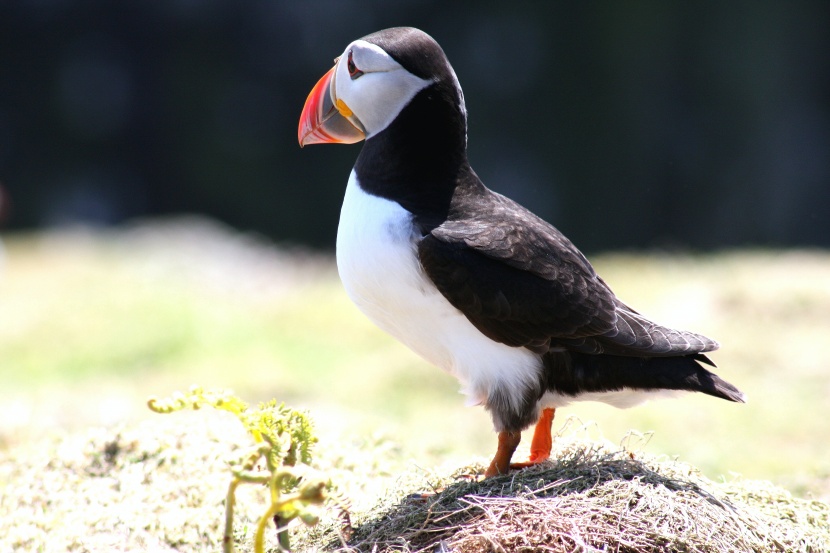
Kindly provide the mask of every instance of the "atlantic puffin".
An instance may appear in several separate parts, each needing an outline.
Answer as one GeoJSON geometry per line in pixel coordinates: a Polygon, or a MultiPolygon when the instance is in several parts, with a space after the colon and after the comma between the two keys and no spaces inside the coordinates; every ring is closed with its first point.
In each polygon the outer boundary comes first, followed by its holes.
{"type": "Polygon", "coordinates": [[[555,410],[575,401],[594,400],[625,408],[665,392],[694,391],[736,402],[746,401],[742,392],[701,365],[715,365],[703,354],[719,348],[714,339],[656,324],[619,300],[585,257],[560,231],[521,205],[485,187],[469,163],[467,153],[467,113],[460,83],[442,48],[431,36],[413,27],[385,29],[351,42],[310,92],[301,115],[298,132],[300,145],[365,141],[347,183],[336,239],[337,268],[348,296],[370,320],[426,360],[458,378],[470,405],[482,405],[490,413],[498,439],[497,453],[484,475],[490,477],[546,460],[552,451],[551,427],[555,410]],[[523,430],[536,423],[529,462],[510,464],[523,430]]]}

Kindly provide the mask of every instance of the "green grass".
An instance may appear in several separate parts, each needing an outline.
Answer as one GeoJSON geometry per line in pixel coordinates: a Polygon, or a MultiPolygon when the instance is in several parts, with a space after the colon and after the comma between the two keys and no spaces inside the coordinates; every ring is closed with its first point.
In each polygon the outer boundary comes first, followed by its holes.
{"type": "MultiPolygon", "coordinates": [[[[21,444],[54,427],[72,430],[151,417],[143,405],[147,395],[164,395],[195,383],[210,387],[228,387],[252,402],[274,398],[312,410],[323,444],[379,434],[391,436],[418,466],[491,454],[496,444],[489,419],[482,408],[465,408],[456,382],[375,329],[349,302],[339,284],[331,259],[296,252],[291,254],[199,219],[143,224],[108,232],[70,231],[4,236],[6,254],[0,281],[0,443],[21,444]]],[[[590,402],[557,413],[560,424],[569,413],[597,423],[598,433],[619,442],[630,428],[653,433],[648,452],[676,456],[701,468],[709,477],[739,473],[749,478],[770,479],[799,493],[830,494],[829,425],[826,418],[830,376],[830,255],[823,252],[750,251],[691,256],[620,254],[593,257],[597,269],[623,300],[658,321],[710,335],[723,345],[713,356],[719,374],[748,393],[749,403],[742,406],[694,394],[622,411],[590,402]]]]}

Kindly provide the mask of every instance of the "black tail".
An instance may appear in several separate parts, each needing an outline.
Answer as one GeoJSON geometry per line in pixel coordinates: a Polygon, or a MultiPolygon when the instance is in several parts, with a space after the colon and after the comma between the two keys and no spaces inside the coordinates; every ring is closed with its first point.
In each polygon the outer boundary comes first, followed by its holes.
{"type": "Polygon", "coordinates": [[[574,396],[590,392],[607,392],[629,389],[648,391],[665,390],[679,390],[699,392],[731,401],[745,403],[745,395],[734,386],[703,367],[700,363],[715,365],[702,354],[673,357],[650,357],[646,358],[609,355],[595,355],[564,351],[552,351],[543,356],[547,389],[562,394],[574,396]]]}

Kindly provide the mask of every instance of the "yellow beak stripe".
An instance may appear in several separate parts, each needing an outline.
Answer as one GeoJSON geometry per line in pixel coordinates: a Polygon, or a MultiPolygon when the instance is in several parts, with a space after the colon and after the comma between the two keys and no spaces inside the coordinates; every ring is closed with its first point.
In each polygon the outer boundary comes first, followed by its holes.
{"type": "Polygon", "coordinates": [[[346,103],[341,99],[337,99],[336,103],[336,107],[341,115],[344,117],[352,117],[353,113],[346,103]]]}

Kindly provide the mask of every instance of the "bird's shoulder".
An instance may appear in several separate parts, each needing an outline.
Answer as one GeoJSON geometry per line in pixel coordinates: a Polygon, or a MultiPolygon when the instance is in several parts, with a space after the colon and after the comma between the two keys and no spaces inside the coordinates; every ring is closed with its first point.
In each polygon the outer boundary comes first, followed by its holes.
{"type": "Polygon", "coordinates": [[[448,245],[467,248],[471,251],[547,280],[557,280],[569,275],[577,279],[594,282],[598,287],[607,288],[583,253],[554,226],[518,203],[481,185],[460,188],[454,197],[446,220],[429,232],[431,238],[448,245]]]}
{"type": "Polygon", "coordinates": [[[433,228],[418,242],[418,254],[423,269],[441,293],[481,331],[493,339],[511,345],[543,349],[550,346],[552,338],[592,336],[613,330],[617,317],[614,296],[582,253],[556,228],[517,203],[480,185],[457,193],[446,220],[433,228]]]}

